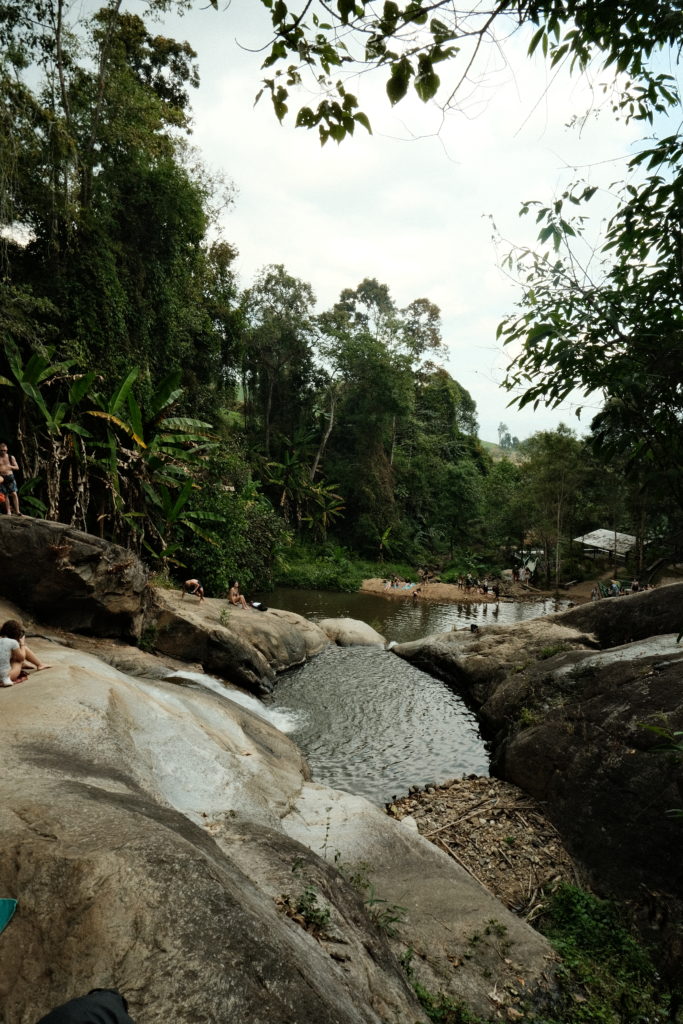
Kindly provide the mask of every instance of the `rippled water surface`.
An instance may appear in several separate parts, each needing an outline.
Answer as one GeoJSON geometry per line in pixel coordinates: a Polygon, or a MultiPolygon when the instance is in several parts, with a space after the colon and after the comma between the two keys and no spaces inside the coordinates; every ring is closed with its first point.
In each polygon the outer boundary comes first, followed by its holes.
{"type": "Polygon", "coordinates": [[[280,710],[298,711],[302,720],[289,734],[308,757],[315,780],[354,793],[361,794],[380,804],[406,792],[411,784],[423,785],[468,773],[488,774],[488,760],[475,718],[447,686],[381,648],[330,648],[308,664],[281,677],[272,696],[265,700],[280,710]]]}
{"type": "MultiPolygon", "coordinates": [[[[331,647],[303,667],[282,675],[267,703],[273,710],[290,715],[289,734],[308,757],[315,781],[364,796],[379,804],[406,793],[410,785],[425,785],[470,773],[489,774],[488,756],[475,717],[449,687],[386,650],[362,647],[344,648],[331,647]]],[[[457,628],[468,628],[470,623],[516,622],[558,610],[553,600],[522,604],[471,604],[420,604],[375,596],[282,589],[263,597],[270,606],[288,609],[310,618],[349,617],[368,622],[390,641],[402,642],[457,628]]]]}

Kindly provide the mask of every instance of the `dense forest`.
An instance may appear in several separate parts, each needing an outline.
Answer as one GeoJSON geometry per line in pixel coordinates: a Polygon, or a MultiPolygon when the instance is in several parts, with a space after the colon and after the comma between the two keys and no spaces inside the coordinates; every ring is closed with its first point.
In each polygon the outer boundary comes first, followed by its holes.
{"type": "MultiPolygon", "coordinates": [[[[599,285],[580,268],[572,248],[591,190],[579,185],[548,206],[538,205],[539,248],[510,254],[521,285],[520,308],[499,329],[504,341],[522,343],[507,384],[526,402],[559,403],[575,387],[600,393],[604,404],[584,439],[565,426],[519,442],[502,423],[496,459],[478,437],[476,404],[469,392],[440,365],[444,352],[439,309],[425,296],[400,309],[388,283],[369,278],[349,283],[332,308],[318,313],[312,286],[268,262],[247,289],[237,287],[238,252],[220,232],[220,214],[235,200],[230,183],[209,172],[188,142],[191,91],[200,79],[192,46],[156,34],[151,3],[147,22],[113,0],[88,19],[70,23],[62,0],[11,0],[0,7],[0,387],[0,430],[19,462],[22,509],[106,536],[139,552],[156,571],[198,574],[216,595],[236,572],[247,588],[267,586],[274,578],[344,586],[354,561],[436,567],[442,574],[499,570],[525,548],[540,551],[548,584],[583,571],[571,538],[599,526],[636,534],[638,571],[674,541],[682,526],[683,489],[681,283],[681,138],[648,139],[632,162],[640,183],[624,185],[621,205],[606,231],[599,285]]],[[[531,42],[553,61],[575,48],[579,66],[590,50],[617,61],[623,41],[612,22],[573,24],[584,4],[501,4],[539,27],[531,42]]],[[[655,44],[680,41],[679,23],[654,33],[643,9],[619,67],[633,76],[618,101],[626,116],[646,120],[677,100],[671,79],[648,72],[643,61],[655,44]]],[[[389,100],[399,101],[414,74],[387,42],[416,17],[389,3],[374,51],[389,70],[389,100]]],[[[340,138],[367,120],[345,93],[340,105],[297,115],[300,124],[340,138]]],[[[432,25],[429,46],[411,51],[419,71],[413,85],[426,100],[439,86],[430,61],[455,58],[444,50],[446,28],[432,25]]],[[[284,3],[273,7],[282,58],[293,44],[284,3]]],[[[321,43],[308,54],[308,64],[326,60],[321,43]]],[[[339,17],[347,24],[353,11],[340,2],[339,17]]]]}

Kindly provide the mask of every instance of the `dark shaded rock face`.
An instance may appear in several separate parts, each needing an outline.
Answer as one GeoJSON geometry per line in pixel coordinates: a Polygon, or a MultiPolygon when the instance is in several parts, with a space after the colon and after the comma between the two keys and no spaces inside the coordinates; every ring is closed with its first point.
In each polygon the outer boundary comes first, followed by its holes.
{"type": "MultiPolygon", "coordinates": [[[[586,867],[598,889],[637,902],[645,914],[651,900],[665,908],[671,922],[683,922],[683,858],[680,851],[683,823],[669,812],[683,806],[683,755],[665,750],[662,738],[645,727],[649,724],[673,733],[683,730],[683,644],[676,644],[676,636],[683,626],[683,585],[675,584],[637,595],[606,600],[514,626],[485,627],[473,638],[461,632],[438,635],[393,650],[447,680],[476,708],[493,748],[493,773],[517,785],[541,801],[573,855],[586,867]]],[[[683,962],[681,941],[673,924],[665,942],[674,964],[683,962]]]]}
{"type": "Polygon", "coordinates": [[[45,622],[78,632],[128,639],[137,638],[140,633],[147,576],[145,569],[135,555],[123,548],[59,523],[16,516],[0,516],[0,593],[14,603],[22,606],[45,622]]]}
{"type": "Polygon", "coordinates": [[[678,633],[683,627],[683,584],[677,583],[625,597],[608,598],[582,605],[550,617],[562,625],[594,633],[602,647],[611,647],[652,636],[671,632],[678,633]]]}
{"type": "Polygon", "coordinates": [[[641,885],[653,886],[683,897],[683,860],[680,850],[682,824],[669,813],[672,808],[683,808],[683,756],[664,751],[662,738],[648,729],[648,724],[673,731],[683,730],[683,651],[678,658],[666,659],[659,654],[627,661],[599,663],[600,659],[588,657],[563,667],[564,656],[558,656],[556,665],[536,666],[524,683],[525,702],[520,708],[512,688],[494,697],[485,710],[486,716],[502,725],[501,712],[508,721],[508,736],[498,747],[494,771],[546,803],[573,853],[612,891],[636,894],[641,885]]]}

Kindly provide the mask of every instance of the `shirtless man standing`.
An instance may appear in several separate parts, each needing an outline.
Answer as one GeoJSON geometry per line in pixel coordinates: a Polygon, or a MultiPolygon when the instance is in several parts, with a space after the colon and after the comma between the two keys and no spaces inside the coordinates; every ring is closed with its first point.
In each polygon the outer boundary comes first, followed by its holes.
{"type": "Polygon", "coordinates": [[[0,476],[4,478],[1,487],[8,499],[7,510],[7,514],[12,514],[10,507],[10,502],[15,515],[20,515],[17,483],[14,476],[14,471],[19,469],[16,459],[8,453],[8,447],[6,442],[0,442],[0,476]]]}

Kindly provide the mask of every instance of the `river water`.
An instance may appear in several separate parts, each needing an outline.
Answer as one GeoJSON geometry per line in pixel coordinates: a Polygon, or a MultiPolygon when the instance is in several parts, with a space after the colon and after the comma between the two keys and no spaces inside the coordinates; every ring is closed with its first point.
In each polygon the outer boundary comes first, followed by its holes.
{"type": "MultiPolygon", "coordinates": [[[[272,711],[286,715],[289,734],[306,755],[316,781],[363,796],[380,805],[407,792],[411,785],[423,786],[468,774],[488,774],[489,758],[474,715],[447,685],[383,649],[363,647],[339,648],[332,646],[310,662],[279,677],[274,693],[264,700],[272,711]]],[[[487,624],[516,622],[557,611],[559,606],[551,599],[531,603],[469,604],[418,603],[373,595],[281,589],[262,596],[269,606],[293,611],[312,619],[349,617],[368,622],[389,641],[403,642],[456,628],[469,628],[470,623],[487,624]]]]}

